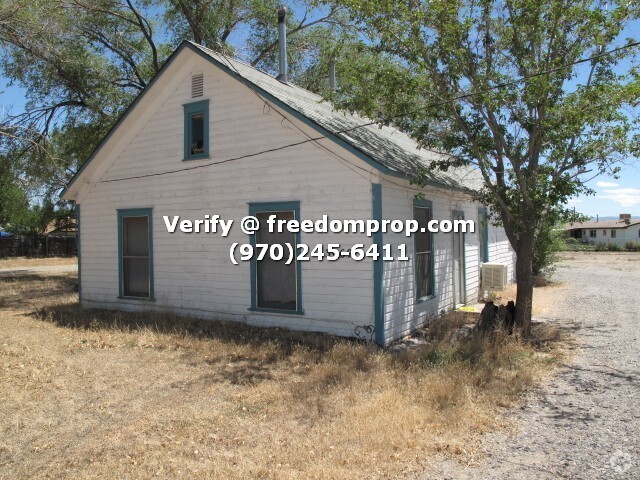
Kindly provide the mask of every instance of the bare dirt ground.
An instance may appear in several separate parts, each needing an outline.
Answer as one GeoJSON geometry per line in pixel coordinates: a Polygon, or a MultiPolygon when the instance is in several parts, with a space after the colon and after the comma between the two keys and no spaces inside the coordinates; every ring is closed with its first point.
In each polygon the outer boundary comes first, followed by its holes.
{"type": "Polygon", "coordinates": [[[580,350],[545,386],[530,393],[511,417],[515,430],[510,434],[499,432],[488,435],[484,443],[485,459],[468,466],[448,459],[442,459],[433,470],[418,477],[422,479],[507,479],[521,480],[534,478],[541,480],[562,478],[579,479],[639,479],[640,473],[640,253],[566,253],[555,277],[564,285],[554,293],[559,301],[554,305],[548,304],[543,314],[549,322],[572,329],[578,338],[580,350]]]}
{"type": "MultiPolygon", "coordinates": [[[[480,458],[484,434],[505,427],[505,415],[526,390],[540,383],[562,359],[562,331],[540,324],[533,329],[538,341],[526,344],[503,336],[451,343],[444,324],[433,328],[423,349],[395,355],[371,346],[328,336],[253,328],[239,324],[181,319],[172,314],[130,313],[78,308],[75,272],[57,272],[32,270],[31,266],[0,275],[0,478],[15,479],[52,478],[345,479],[405,478],[428,469],[439,454],[467,464],[480,458]]],[[[536,299],[543,304],[546,290],[536,299]]]]}

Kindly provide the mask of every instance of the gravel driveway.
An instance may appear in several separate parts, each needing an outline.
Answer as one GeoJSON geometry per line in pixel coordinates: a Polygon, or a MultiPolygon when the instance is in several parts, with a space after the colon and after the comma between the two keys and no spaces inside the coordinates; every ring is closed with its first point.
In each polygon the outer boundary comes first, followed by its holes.
{"type": "Polygon", "coordinates": [[[571,254],[559,265],[556,278],[567,283],[567,294],[556,307],[548,320],[573,328],[580,344],[579,353],[544,387],[532,393],[524,400],[522,408],[514,412],[512,418],[518,427],[514,435],[499,433],[488,436],[486,443],[486,457],[479,466],[467,467],[450,460],[441,460],[423,479],[553,479],[560,478],[583,479],[640,479],[640,254],[571,254]]]}

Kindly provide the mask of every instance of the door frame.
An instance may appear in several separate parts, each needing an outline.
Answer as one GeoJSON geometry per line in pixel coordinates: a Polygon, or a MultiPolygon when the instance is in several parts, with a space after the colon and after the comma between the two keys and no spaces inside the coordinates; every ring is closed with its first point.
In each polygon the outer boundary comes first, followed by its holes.
{"type": "MultiPolygon", "coordinates": [[[[453,308],[456,309],[460,305],[466,304],[466,242],[465,233],[463,232],[456,233],[452,231],[451,251],[452,255],[452,272],[453,294],[453,308]],[[455,262],[456,258],[454,257],[456,237],[459,234],[461,243],[460,248],[460,277],[461,291],[457,292],[457,286],[455,266],[455,262]]],[[[452,223],[458,219],[465,220],[465,213],[461,210],[452,210],[451,219],[452,223]]]]}
{"type": "MultiPolygon", "coordinates": [[[[257,267],[257,261],[255,256],[249,261],[251,288],[250,286],[251,297],[249,311],[260,312],[264,312],[293,315],[304,315],[304,311],[302,303],[302,262],[296,259],[296,267],[295,271],[296,275],[296,310],[265,308],[257,306],[257,290],[258,286],[257,267]]],[[[300,221],[300,201],[294,200],[289,201],[257,202],[249,202],[249,215],[254,216],[262,212],[277,212],[290,211],[294,212],[294,219],[300,221]]],[[[256,234],[249,235],[249,242],[255,249],[256,241],[256,234]]],[[[295,235],[296,243],[296,248],[301,242],[301,236],[299,230],[295,235]]]]}

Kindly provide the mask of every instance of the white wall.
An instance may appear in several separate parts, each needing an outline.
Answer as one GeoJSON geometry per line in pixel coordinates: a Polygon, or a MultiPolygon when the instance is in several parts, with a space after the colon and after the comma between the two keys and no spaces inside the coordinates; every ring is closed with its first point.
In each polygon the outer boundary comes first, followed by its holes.
{"type": "Polygon", "coordinates": [[[489,243],[489,262],[493,262],[502,263],[507,265],[507,277],[509,282],[514,283],[516,280],[515,263],[516,265],[516,255],[510,244],[503,227],[494,226],[490,224],[488,229],[489,243]]]}
{"type": "Polygon", "coordinates": [[[640,246],[640,224],[636,224],[632,225],[624,229],[620,229],[625,233],[623,235],[619,234],[625,241],[620,245],[624,247],[624,243],[629,242],[634,242],[640,246]]]}
{"type": "MultiPolygon", "coordinates": [[[[179,313],[211,318],[233,319],[264,326],[276,326],[351,335],[355,326],[373,324],[373,267],[370,261],[357,262],[346,258],[333,262],[302,262],[303,315],[280,315],[250,312],[250,269],[248,261],[236,266],[229,261],[229,247],[234,242],[248,243],[249,239],[239,228],[238,221],[248,213],[248,202],[300,201],[301,218],[315,220],[327,213],[331,218],[354,219],[371,218],[372,200],[370,179],[312,143],[259,156],[179,173],[121,181],[107,181],[201,165],[299,141],[305,138],[292,124],[265,106],[248,88],[186,49],[160,79],[149,94],[123,124],[103,153],[111,156],[99,162],[111,166],[102,173],[98,162],[91,167],[91,185],[82,185],[90,192],[81,199],[82,285],[82,304],[88,306],[134,309],[172,309],[179,313]],[[155,302],[118,299],[118,249],[116,209],[153,207],[153,238],[155,302]],[[191,73],[204,73],[205,98],[210,99],[210,160],[183,161],[183,104],[189,102],[191,73]],[[203,218],[205,214],[218,214],[235,222],[231,235],[167,233],[162,215],[193,219],[203,218]]],[[[336,243],[348,247],[356,243],[369,243],[370,239],[355,234],[302,234],[301,241],[310,245],[336,243]]]]}
{"type": "MultiPolygon", "coordinates": [[[[416,300],[413,260],[414,243],[402,234],[385,233],[383,237],[383,243],[396,246],[401,243],[407,243],[408,261],[400,261],[384,262],[384,284],[385,330],[387,339],[400,338],[440,313],[453,309],[453,297],[452,234],[448,233],[434,234],[435,297],[422,302],[416,300]]],[[[478,300],[480,256],[478,238],[478,204],[473,202],[467,195],[428,187],[425,191],[425,199],[433,203],[433,220],[451,219],[454,210],[463,211],[465,219],[476,222],[476,232],[465,234],[465,259],[466,299],[467,303],[474,303],[478,300]]],[[[417,191],[400,179],[386,178],[382,190],[382,214],[384,219],[397,219],[404,220],[413,218],[413,202],[417,191]]],[[[511,282],[515,277],[515,256],[504,233],[504,229],[489,226],[489,261],[507,263],[508,273],[511,282]]]]}
{"type": "Polygon", "coordinates": [[[640,224],[632,225],[626,228],[611,229],[611,228],[582,229],[582,241],[586,240],[593,244],[603,243],[608,244],[613,243],[617,244],[621,247],[624,247],[625,243],[629,241],[640,243],[640,224]],[[591,230],[596,230],[596,237],[590,237],[591,230]],[[612,238],[611,233],[614,229],[616,233],[616,237],[612,238]]]}

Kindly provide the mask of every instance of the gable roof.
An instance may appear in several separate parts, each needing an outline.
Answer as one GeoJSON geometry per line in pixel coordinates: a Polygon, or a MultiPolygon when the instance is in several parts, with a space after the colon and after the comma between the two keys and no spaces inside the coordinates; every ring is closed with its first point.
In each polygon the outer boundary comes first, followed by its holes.
{"type": "Polygon", "coordinates": [[[284,83],[265,73],[241,61],[224,56],[210,49],[189,41],[184,41],[172,54],[147,86],[125,111],[60,194],[62,198],[70,187],[140,100],[151,88],[154,83],[183,49],[188,48],[219,67],[264,97],[293,114],[299,119],[313,126],[323,135],[348,149],[383,173],[406,178],[413,178],[420,167],[426,172],[426,183],[434,186],[470,192],[480,190],[483,182],[480,172],[470,166],[451,168],[446,172],[429,168],[431,162],[448,158],[448,154],[420,148],[417,142],[408,135],[393,127],[373,125],[368,125],[372,120],[358,115],[337,110],[330,102],[324,101],[322,97],[290,83],[284,83]]]}

